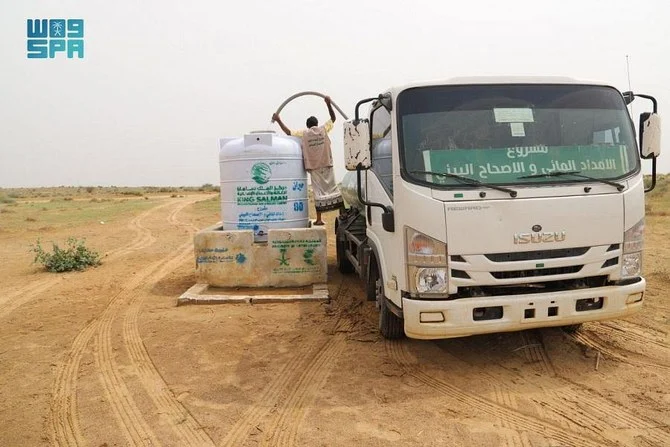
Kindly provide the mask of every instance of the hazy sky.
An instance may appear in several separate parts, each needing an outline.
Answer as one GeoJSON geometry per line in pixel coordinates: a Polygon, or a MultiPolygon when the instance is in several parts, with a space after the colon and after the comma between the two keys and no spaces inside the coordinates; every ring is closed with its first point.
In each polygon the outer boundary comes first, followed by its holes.
{"type": "MultiPolygon", "coordinates": [[[[579,0],[545,1],[349,1],[218,1],[120,0],[36,1],[0,0],[0,187],[71,185],[197,185],[219,182],[217,139],[226,136],[240,136],[255,129],[280,129],[269,122],[272,113],[287,96],[306,89],[327,93],[351,116],[357,99],[376,95],[385,88],[410,81],[472,75],[559,75],[601,80],[627,91],[626,58],[629,54],[632,90],[657,96],[661,116],[669,111],[670,47],[666,26],[670,15],[670,2],[658,0],[644,2],[579,0]],[[26,59],[26,22],[27,18],[83,18],[85,22],[85,59],[26,59]]],[[[290,127],[301,127],[307,114],[328,117],[322,99],[304,98],[292,102],[281,116],[290,127]]],[[[337,177],[344,175],[341,144],[341,126],[333,131],[337,177]]],[[[659,172],[670,172],[670,148],[659,158],[659,172]]],[[[670,116],[663,124],[664,142],[670,138],[670,116]]],[[[641,100],[636,100],[633,109],[635,116],[643,109],[641,100]]]]}

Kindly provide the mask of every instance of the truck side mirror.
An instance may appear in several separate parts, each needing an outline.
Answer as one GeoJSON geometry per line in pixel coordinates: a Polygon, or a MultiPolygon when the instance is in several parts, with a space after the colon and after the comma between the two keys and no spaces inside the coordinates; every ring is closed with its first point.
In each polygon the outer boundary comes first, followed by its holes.
{"type": "Polygon", "coordinates": [[[626,105],[628,105],[633,102],[635,98],[635,94],[631,91],[625,91],[627,92],[623,92],[622,95],[625,101],[626,105]]]}
{"type": "Polygon", "coordinates": [[[361,169],[369,169],[371,165],[370,136],[370,128],[368,120],[356,120],[352,121],[347,121],[343,123],[344,136],[343,141],[345,161],[346,170],[355,171],[359,165],[361,169]]]}
{"type": "Polygon", "coordinates": [[[392,109],[392,100],[391,95],[392,94],[388,93],[387,94],[379,95],[378,101],[386,108],[386,110],[390,112],[392,109]]]}
{"type": "Polygon", "coordinates": [[[640,150],[641,158],[646,159],[660,156],[661,146],[661,124],[659,114],[646,112],[640,115],[639,134],[640,150]]]}

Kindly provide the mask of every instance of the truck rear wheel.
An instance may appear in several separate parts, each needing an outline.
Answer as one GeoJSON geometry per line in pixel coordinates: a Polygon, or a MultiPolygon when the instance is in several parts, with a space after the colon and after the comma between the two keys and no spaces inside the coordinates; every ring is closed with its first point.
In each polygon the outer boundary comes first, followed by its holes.
{"type": "Polygon", "coordinates": [[[404,337],[404,323],[403,319],[394,314],[389,308],[389,305],[384,295],[383,283],[383,279],[378,269],[378,273],[376,283],[376,298],[379,309],[379,328],[380,332],[384,338],[392,340],[404,337]]]}

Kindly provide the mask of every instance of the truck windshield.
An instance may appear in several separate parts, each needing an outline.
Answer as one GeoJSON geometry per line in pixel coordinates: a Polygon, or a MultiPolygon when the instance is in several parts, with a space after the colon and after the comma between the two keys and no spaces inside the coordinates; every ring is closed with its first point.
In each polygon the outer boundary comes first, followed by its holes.
{"type": "Polygon", "coordinates": [[[561,171],[579,171],[585,176],[601,179],[616,179],[640,169],[633,127],[621,95],[616,89],[604,86],[515,84],[507,85],[436,86],[407,89],[399,94],[397,102],[399,144],[403,177],[412,182],[447,187],[464,184],[453,177],[430,174],[435,173],[453,174],[492,184],[564,183],[587,180],[578,177],[537,175],[561,171]]]}

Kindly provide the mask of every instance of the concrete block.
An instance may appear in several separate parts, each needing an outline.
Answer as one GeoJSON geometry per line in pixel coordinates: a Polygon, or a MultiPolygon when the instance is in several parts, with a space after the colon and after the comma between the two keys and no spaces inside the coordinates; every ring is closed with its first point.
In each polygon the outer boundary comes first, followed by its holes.
{"type": "Polygon", "coordinates": [[[254,304],[287,302],[310,301],[329,302],[329,292],[326,284],[317,284],[310,286],[305,286],[294,288],[283,288],[280,294],[277,288],[210,288],[208,284],[196,284],[178,298],[177,305],[196,304],[212,304],[241,303],[254,304]]]}
{"type": "Polygon", "coordinates": [[[194,238],[194,244],[197,282],[208,284],[214,287],[297,287],[327,282],[327,234],[325,228],[275,229],[269,230],[268,241],[263,243],[254,243],[252,230],[237,231],[223,231],[220,226],[213,226],[197,233],[194,238]]]}

